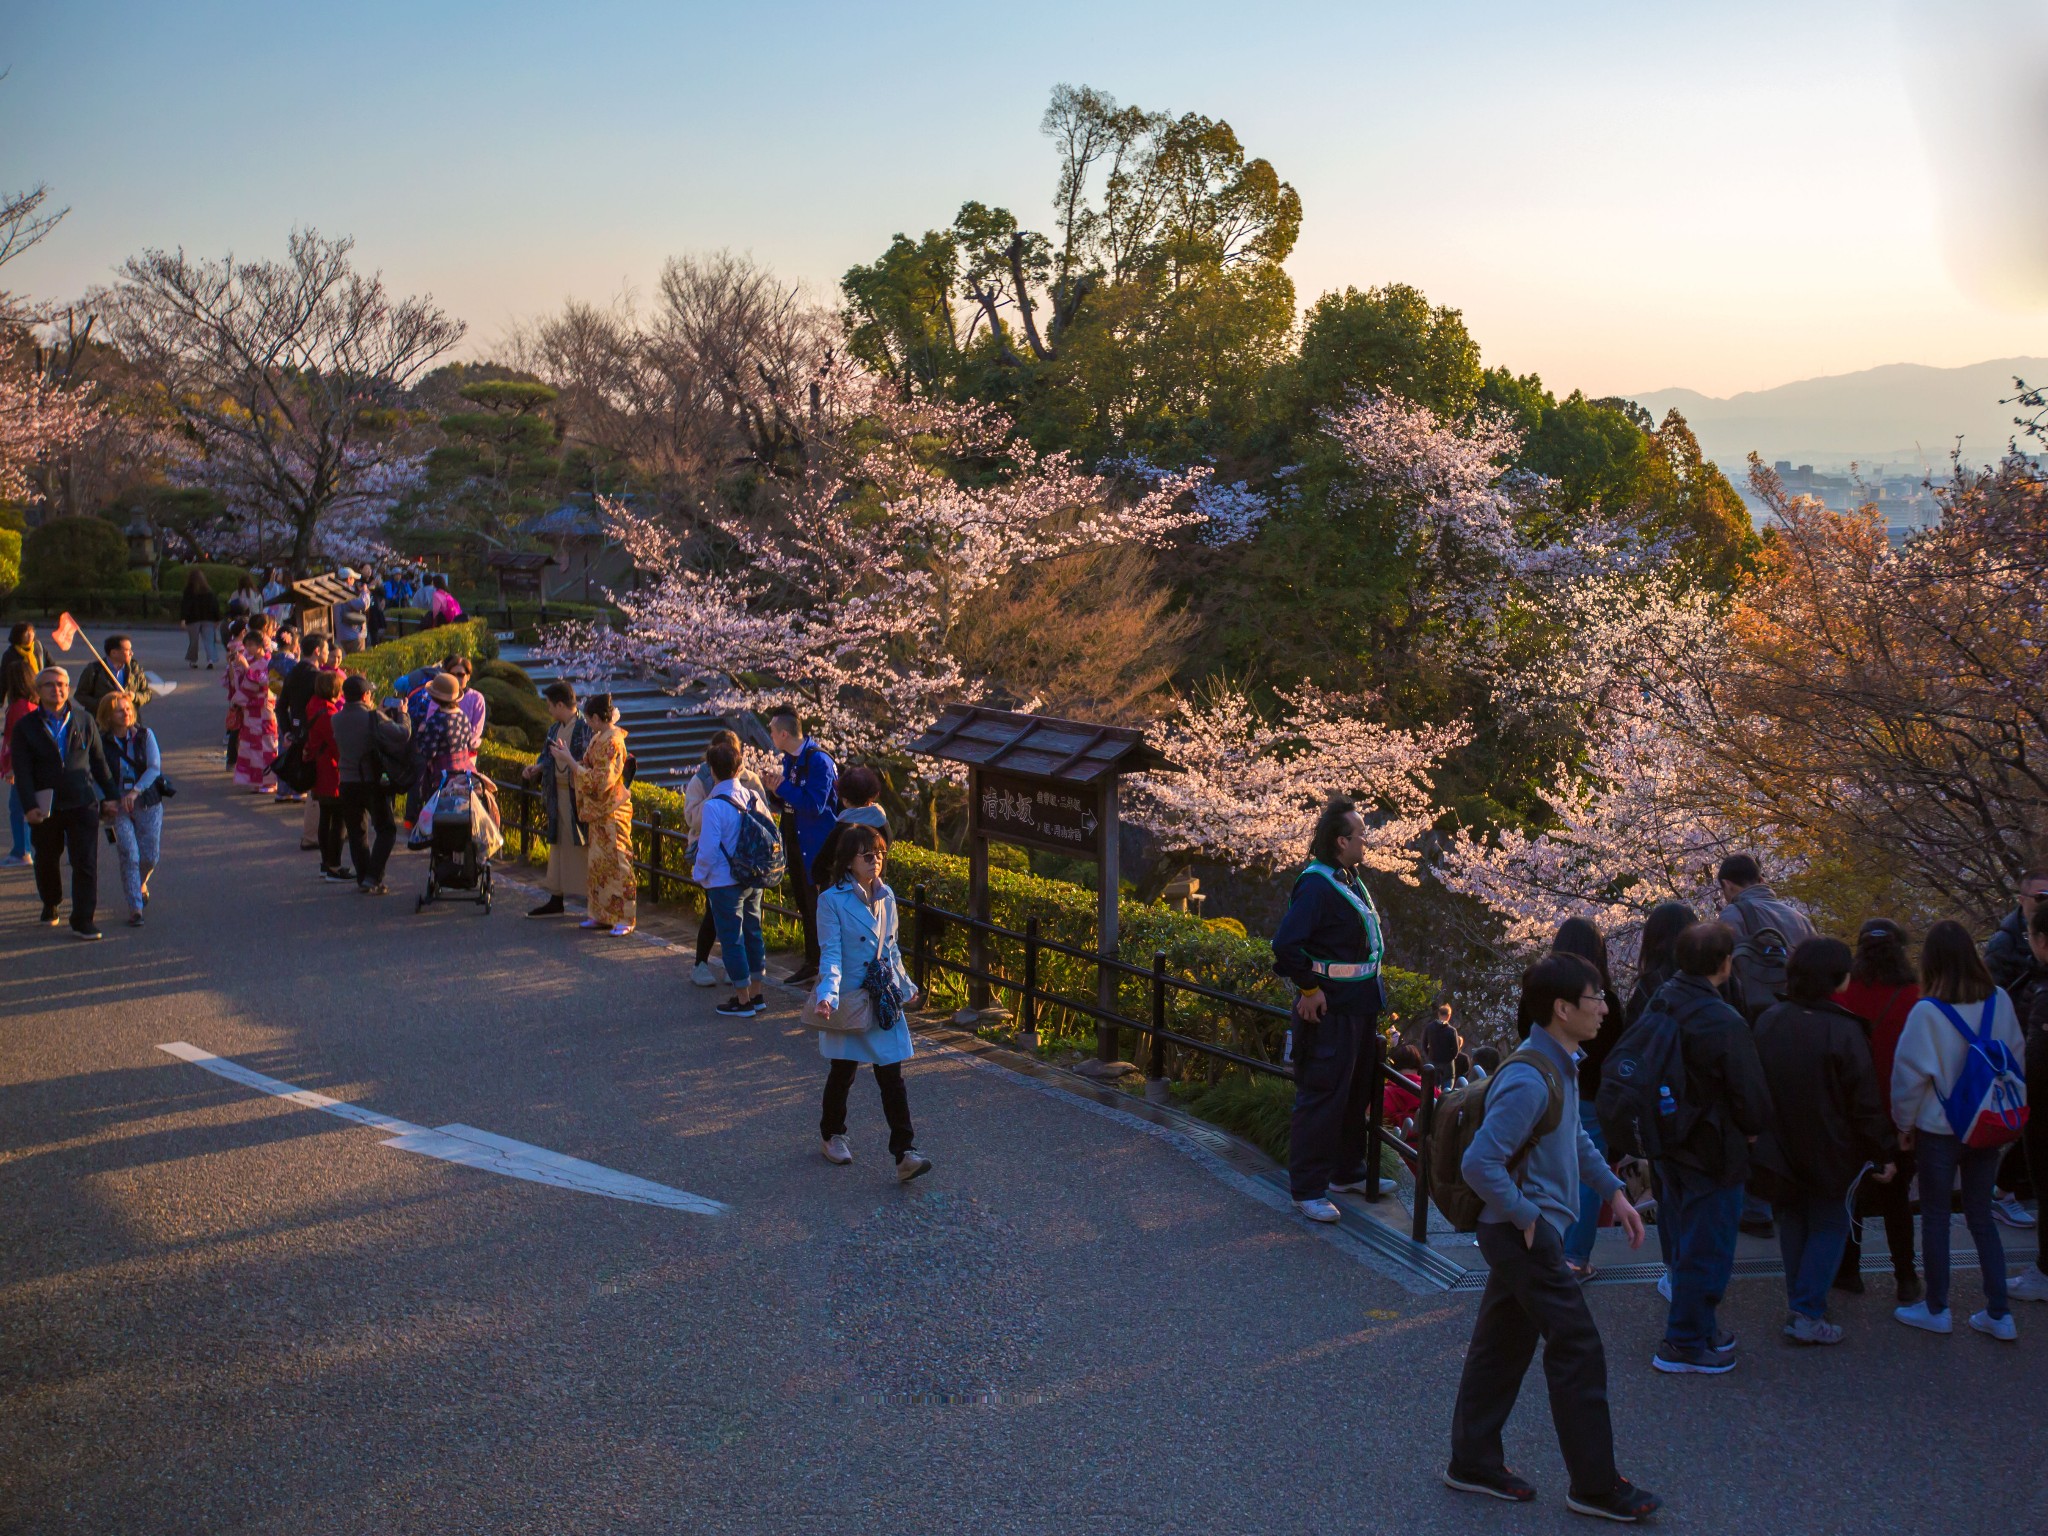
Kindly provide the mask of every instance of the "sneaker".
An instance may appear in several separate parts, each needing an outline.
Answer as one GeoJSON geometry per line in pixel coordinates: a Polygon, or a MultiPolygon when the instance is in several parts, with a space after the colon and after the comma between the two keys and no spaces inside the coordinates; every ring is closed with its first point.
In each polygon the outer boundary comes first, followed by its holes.
{"type": "Polygon", "coordinates": [[[1567,1260],[1567,1268],[1574,1278],[1584,1285],[1599,1277],[1600,1272],[1589,1260],[1583,1261],[1567,1260]]]}
{"type": "Polygon", "coordinates": [[[1845,1334],[1841,1327],[1823,1319],[1816,1319],[1794,1313],[1789,1318],[1782,1331],[1787,1338],[1801,1345],[1832,1345],[1841,1343],[1845,1334]]]}
{"type": "Polygon", "coordinates": [[[328,883],[353,883],[356,879],[355,871],[346,867],[323,871],[322,878],[328,883]]]}
{"type": "Polygon", "coordinates": [[[2015,1341],[2017,1337],[2016,1321],[2009,1312],[2003,1317],[1992,1317],[1987,1310],[1972,1314],[1969,1320],[1970,1325],[1974,1330],[2003,1341],[2015,1341]]]}
{"type": "Polygon", "coordinates": [[[1910,1306],[1924,1299],[1925,1293],[1925,1284],[1917,1274],[1910,1274],[1899,1278],[1895,1281],[1896,1299],[1900,1306],[1910,1306]]]}
{"type": "Polygon", "coordinates": [[[1298,1211],[1309,1220],[1320,1223],[1334,1223],[1340,1220],[1341,1213],[1336,1205],[1326,1198],[1295,1201],[1298,1211]]]}
{"type": "Polygon", "coordinates": [[[2010,1298],[2029,1301],[2048,1301],[2048,1275],[2036,1266],[2030,1266],[2008,1278],[2008,1294],[2010,1298]]]}
{"type": "Polygon", "coordinates": [[[53,904],[43,904],[39,921],[43,926],[58,926],[61,920],[58,907],[53,904]]]}
{"type": "Polygon", "coordinates": [[[1658,1347],[1653,1357],[1653,1367],[1658,1371],[1669,1374],[1723,1374],[1734,1369],[1737,1362],[1732,1352],[1723,1353],[1680,1346],[1667,1341],[1658,1347]]]}
{"type": "Polygon", "coordinates": [[[375,896],[385,896],[389,894],[389,887],[384,882],[374,882],[358,881],[358,890],[360,894],[375,896]]]}
{"type": "Polygon", "coordinates": [[[1372,1175],[1362,1173],[1354,1179],[1330,1182],[1328,1189],[1333,1192],[1368,1194],[1374,1193],[1372,1175]]]}
{"type": "Polygon", "coordinates": [[[1945,1308],[1939,1312],[1931,1312],[1924,1298],[1909,1305],[1898,1306],[1894,1313],[1896,1320],[1910,1327],[1946,1336],[1952,1332],[1952,1320],[1949,1311],[1945,1308]]]}
{"type": "Polygon", "coordinates": [[[817,963],[807,963],[791,974],[785,980],[787,984],[795,985],[815,981],[820,973],[817,963]]]}
{"type": "Polygon", "coordinates": [[[718,985],[721,978],[720,972],[712,966],[709,961],[700,961],[694,965],[691,974],[691,979],[694,984],[701,987],[712,987],[718,985]]]}
{"type": "Polygon", "coordinates": [[[1534,1502],[1538,1490],[1529,1481],[1508,1469],[1496,1471],[1465,1471],[1452,1464],[1445,1469],[1441,1479],[1446,1486],[1459,1491],[1482,1494],[1505,1501],[1523,1503],[1534,1502]]]}
{"type": "Polygon", "coordinates": [[[1656,1289],[1661,1298],[1668,1303],[1672,1300],[1672,1280],[1670,1272],[1667,1268],[1658,1280],[1656,1289]]]}
{"type": "Polygon", "coordinates": [[[1719,1354],[1730,1354],[1735,1350],[1737,1341],[1735,1336],[1732,1332],[1722,1329],[1717,1324],[1712,1348],[1713,1352],[1719,1354]]]}
{"type": "Polygon", "coordinates": [[[822,1154],[827,1161],[836,1165],[848,1165],[854,1159],[845,1135],[836,1135],[824,1140],[822,1146],[822,1154]]]}
{"type": "Polygon", "coordinates": [[[715,1011],[720,1015],[732,1017],[752,1017],[762,1006],[755,1000],[743,999],[735,995],[717,1005],[715,1011]]]}
{"type": "Polygon", "coordinates": [[[1620,1523],[1639,1523],[1661,1508],[1661,1499],[1652,1493],[1636,1487],[1623,1478],[1617,1477],[1615,1487],[1604,1499],[1589,1499],[1568,1488],[1566,1503],[1569,1510],[1579,1514],[1607,1519],[1620,1523]]]}
{"type": "Polygon", "coordinates": [[[73,937],[82,941],[99,941],[103,936],[100,930],[96,928],[86,928],[84,929],[73,929],[73,937]]]}
{"type": "Polygon", "coordinates": [[[1860,1295],[1865,1294],[1866,1286],[1859,1271],[1849,1270],[1838,1274],[1830,1288],[1847,1294],[1860,1295]]]}
{"type": "Polygon", "coordinates": [[[896,1161],[896,1175],[899,1183],[907,1183],[929,1172],[933,1166],[931,1161],[913,1149],[902,1154],[896,1161]]]}
{"type": "Polygon", "coordinates": [[[526,915],[531,919],[564,914],[566,910],[561,895],[554,895],[540,905],[530,910],[526,915]]]}
{"type": "Polygon", "coordinates": [[[2009,1192],[2000,1192],[1994,1195],[1992,1210],[1995,1219],[2006,1226],[2019,1229],[2029,1229],[2036,1226],[2037,1218],[2022,1205],[2016,1196],[2009,1192]]]}
{"type": "Polygon", "coordinates": [[[143,927],[144,919],[143,914],[139,911],[130,913],[126,921],[127,926],[134,927],[143,927]]]}

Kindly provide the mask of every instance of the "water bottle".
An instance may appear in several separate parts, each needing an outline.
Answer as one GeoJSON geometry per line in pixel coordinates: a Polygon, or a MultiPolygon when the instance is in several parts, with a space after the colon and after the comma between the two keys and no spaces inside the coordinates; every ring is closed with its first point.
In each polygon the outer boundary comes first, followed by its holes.
{"type": "Polygon", "coordinates": [[[1660,1117],[1670,1117],[1675,1115],[1677,1107],[1669,1085],[1660,1085],[1659,1092],[1659,1111],[1660,1117]]]}

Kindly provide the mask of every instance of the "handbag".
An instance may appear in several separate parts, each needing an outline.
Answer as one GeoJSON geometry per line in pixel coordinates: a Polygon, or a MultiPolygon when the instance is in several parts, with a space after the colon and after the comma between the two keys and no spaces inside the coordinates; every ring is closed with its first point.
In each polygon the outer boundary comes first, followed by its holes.
{"type": "Polygon", "coordinates": [[[243,707],[239,704],[231,704],[227,707],[225,726],[227,733],[239,733],[243,726],[244,716],[243,707]]]}
{"type": "MultiPolygon", "coordinates": [[[[824,1033],[859,1034],[874,1028],[890,1029],[902,1018],[901,998],[893,978],[880,963],[881,957],[887,954],[895,927],[892,921],[879,933],[876,958],[868,961],[859,986],[842,986],[840,1003],[828,1018],[817,1014],[815,999],[807,1008],[811,1026],[824,1033]]],[[[890,911],[893,919],[893,902],[890,911]]]]}
{"type": "Polygon", "coordinates": [[[842,1001],[828,1017],[816,1012],[816,1000],[807,1006],[810,1027],[827,1034],[863,1034],[874,1026],[874,1003],[869,993],[860,988],[842,988],[842,1001]]]}

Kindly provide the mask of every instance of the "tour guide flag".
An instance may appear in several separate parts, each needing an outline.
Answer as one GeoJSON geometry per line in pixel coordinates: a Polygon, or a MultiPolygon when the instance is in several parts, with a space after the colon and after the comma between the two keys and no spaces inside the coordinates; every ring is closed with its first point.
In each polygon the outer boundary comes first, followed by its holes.
{"type": "Polygon", "coordinates": [[[61,612],[59,618],[51,633],[50,638],[55,647],[61,652],[68,653],[80,632],[79,627],[74,618],[67,612],[61,612]]]}

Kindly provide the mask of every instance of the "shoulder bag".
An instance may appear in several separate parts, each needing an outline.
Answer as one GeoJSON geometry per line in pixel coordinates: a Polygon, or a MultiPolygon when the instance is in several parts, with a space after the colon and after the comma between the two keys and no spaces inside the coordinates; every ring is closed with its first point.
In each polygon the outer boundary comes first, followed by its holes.
{"type": "MultiPolygon", "coordinates": [[[[815,998],[806,1009],[811,1027],[823,1033],[840,1034],[863,1034],[878,1024],[875,998],[865,985],[866,976],[857,984],[848,982],[848,967],[842,957],[841,1001],[829,1016],[822,1016],[816,1010],[815,998]]],[[[887,953],[894,924],[885,919],[877,940],[877,958],[887,953]]],[[[893,901],[887,909],[893,914],[893,901]]]]}

